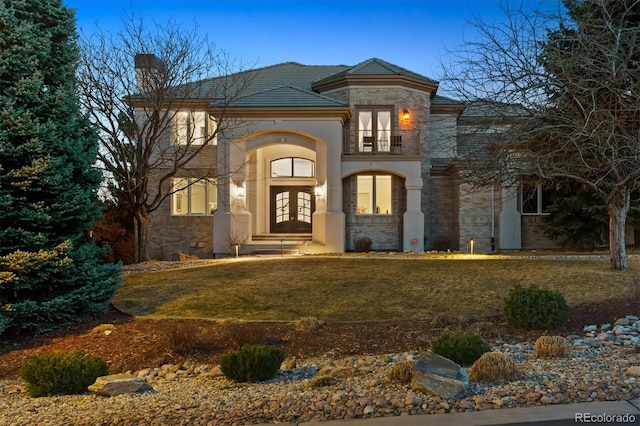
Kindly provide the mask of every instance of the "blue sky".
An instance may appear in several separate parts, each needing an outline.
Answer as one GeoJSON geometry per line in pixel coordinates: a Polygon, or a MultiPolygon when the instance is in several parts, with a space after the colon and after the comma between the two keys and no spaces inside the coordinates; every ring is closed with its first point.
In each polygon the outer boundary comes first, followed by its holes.
{"type": "Polygon", "coordinates": [[[455,49],[467,39],[474,36],[473,29],[465,20],[476,16],[486,21],[498,21],[504,19],[496,0],[301,0],[294,1],[194,0],[62,0],[67,6],[76,9],[77,28],[90,35],[98,23],[102,29],[118,29],[120,17],[132,10],[147,21],[165,23],[169,18],[184,25],[192,25],[195,21],[215,44],[246,64],[265,66],[288,61],[312,65],[356,64],[372,57],[377,57],[433,78],[440,76],[440,59],[447,49],[455,49]]]}

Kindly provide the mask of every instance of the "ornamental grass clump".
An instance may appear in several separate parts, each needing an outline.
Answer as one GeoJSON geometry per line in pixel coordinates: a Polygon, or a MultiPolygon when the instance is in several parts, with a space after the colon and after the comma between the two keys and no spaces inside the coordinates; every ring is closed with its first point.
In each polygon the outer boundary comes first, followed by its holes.
{"type": "Polygon", "coordinates": [[[33,397],[80,394],[87,392],[87,387],[95,382],[98,377],[108,375],[108,367],[105,361],[97,355],[87,353],[78,349],[67,351],[55,351],[48,353],[32,355],[25,362],[22,372],[22,377],[26,382],[26,391],[33,397]]]}
{"type": "Polygon", "coordinates": [[[386,375],[387,380],[392,383],[403,385],[407,385],[411,383],[413,379],[413,375],[414,363],[410,361],[400,361],[392,366],[386,375]]]}
{"type": "Polygon", "coordinates": [[[462,366],[468,366],[472,364],[484,353],[490,351],[489,345],[485,342],[481,336],[473,333],[445,333],[433,342],[431,346],[433,352],[446,358],[462,366]]]}
{"type": "Polygon", "coordinates": [[[541,289],[534,285],[527,288],[517,285],[509,290],[509,294],[505,301],[503,311],[506,322],[513,327],[534,330],[544,330],[553,329],[564,325],[568,322],[570,315],[570,309],[561,293],[554,291],[545,289],[541,289]]]}
{"type": "Polygon", "coordinates": [[[561,358],[568,357],[571,352],[571,349],[567,339],[561,336],[541,336],[536,341],[534,345],[535,355],[538,358],[561,358]]]}
{"type": "Polygon", "coordinates": [[[522,375],[514,360],[507,355],[499,352],[488,352],[483,354],[479,359],[475,361],[469,371],[469,378],[478,381],[485,381],[506,382],[516,380],[522,375]]]}
{"type": "Polygon", "coordinates": [[[220,360],[220,367],[221,371],[226,378],[238,382],[258,382],[268,380],[275,376],[285,358],[284,351],[276,347],[264,345],[244,345],[239,351],[231,352],[223,355],[220,360]]]}

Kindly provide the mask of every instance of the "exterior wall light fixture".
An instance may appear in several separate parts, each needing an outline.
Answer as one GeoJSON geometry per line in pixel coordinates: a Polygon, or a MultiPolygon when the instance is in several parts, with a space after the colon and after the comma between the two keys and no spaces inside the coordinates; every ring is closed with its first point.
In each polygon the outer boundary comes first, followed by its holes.
{"type": "Polygon", "coordinates": [[[323,186],[319,185],[317,185],[316,187],[315,185],[314,191],[315,195],[320,197],[324,195],[324,190],[323,186]]]}
{"type": "Polygon", "coordinates": [[[244,197],[246,193],[245,187],[240,185],[239,184],[236,188],[236,196],[239,197],[244,197]]]}
{"type": "Polygon", "coordinates": [[[410,111],[406,108],[402,110],[402,117],[404,121],[409,121],[411,117],[410,111]]]}

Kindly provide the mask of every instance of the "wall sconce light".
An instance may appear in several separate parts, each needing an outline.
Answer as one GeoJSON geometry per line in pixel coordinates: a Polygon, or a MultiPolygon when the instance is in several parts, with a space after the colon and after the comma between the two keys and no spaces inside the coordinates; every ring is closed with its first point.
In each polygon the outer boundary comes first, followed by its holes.
{"type": "Polygon", "coordinates": [[[315,186],[314,191],[315,195],[320,197],[324,195],[324,187],[320,185],[316,185],[318,186],[315,186]]]}
{"type": "Polygon", "coordinates": [[[409,121],[411,117],[409,110],[405,108],[405,109],[402,110],[402,117],[404,121],[409,121]]]}
{"type": "Polygon", "coordinates": [[[246,193],[245,188],[246,187],[238,185],[237,187],[236,185],[236,196],[239,197],[244,197],[246,193]]]}

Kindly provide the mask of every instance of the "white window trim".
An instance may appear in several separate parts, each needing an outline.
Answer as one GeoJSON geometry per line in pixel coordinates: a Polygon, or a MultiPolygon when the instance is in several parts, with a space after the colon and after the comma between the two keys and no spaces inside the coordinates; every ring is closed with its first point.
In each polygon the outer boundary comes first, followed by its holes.
{"type": "Polygon", "coordinates": [[[541,184],[536,184],[536,212],[524,212],[524,185],[521,183],[520,188],[518,195],[519,199],[518,201],[520,214],[524,216],[548,216],[551,214],[548,212],[542,212],[543,204],[543,193],[544,189],[541,184]]]}
{"type": "Polygon", "coordinates": [[[209,200],[210,194],[210,186],[217,186],[217,182],[214,180],[198,180],[205,183],[205,188],[204,192],[205,196],[204,204],[205,206],[204,213],[191,213],[191,190],[198,179],[182,178],[172,178],[172,190],[174,191],[171,196],[171,201],[170,210],[171,216],[179,217],[192,216],[211,216],[218,207],[217,192],[217,188],[215,195],[217,200],[209,200]],[[186,207],[187,211],[186,213],[176,213],[176,207],[177,197],[182,195],[181,191],[187,191],[187,194],[183,202],[186,207]],[[179,181],[188,181],[189,183],[188,187],[179,191],[175,191],[176,186],[179,181]],[[208,207],[211,202],[216,206],[212,212],[208,207]]]}
{"type": "Polygon", "coordinates": [[[394,214],[393,197],[393,179],[391,174],[360,174],[356,176],[356,215],[363,216],[391,216],[394,214]],[[358,190],[358,186],[357,179],[358,176],[363,176],[372,177],[372,188],[371,192],[372,196],[371,204],[373,212],[368,213],[362,213],[358,212],[357,199],[359,194],[358,190]],[[390,212],[386,213],[380,213],[376,212],[377,198],[377,178],[381,176],[390,177],[390,185],[391,183],[389,198],[390,196],[390,204],[391,208],[390,212]]]}
{"type": "Polygon", "coordinates": [[[196,140],[195,137],[195,132],[192,126],[194,126],[195,120],[194,115],[200,113],[205,114],[205,133],[204,140],[207,140],[207,145],[217,146],[217,137],[216,130],[217,124],[215,118],[214,118],[204,110],[197,110],[195,111],[177,111],[173,119],[174,126],[173,137],[173,142],[175,145],[186,146],[191,138],[190,145],[197,146],[203,145],[203,143],[196,140]],[[180,136],[177,127],[182,117],[186,116],[187,120],[187,126],[184,137],[180,136]]]}

